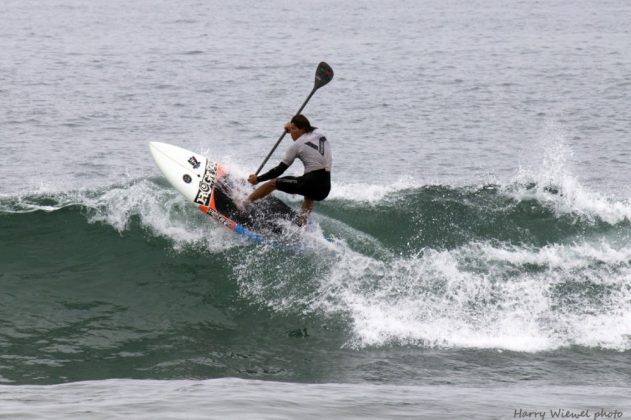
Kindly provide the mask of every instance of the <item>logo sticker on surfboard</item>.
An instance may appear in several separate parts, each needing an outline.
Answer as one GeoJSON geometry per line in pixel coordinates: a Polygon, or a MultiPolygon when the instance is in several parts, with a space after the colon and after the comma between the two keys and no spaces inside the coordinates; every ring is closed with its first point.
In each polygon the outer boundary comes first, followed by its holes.
{"type": "Polygon", "coordinates": [[[208,162],[206,166],[205,172],[199,184],[198,192],[194,202],[201,205],[208,207],[209,206],[212,192],[212,188],[217,172],[217,164],[208,162]]]}
{"type": "Polygon", "coordinates": [[[194,169],[198,169],[200,166],[200,162],[195,158],[197,157],[193,156],[189,158],[188,163],[191,164],[194,169]]]}

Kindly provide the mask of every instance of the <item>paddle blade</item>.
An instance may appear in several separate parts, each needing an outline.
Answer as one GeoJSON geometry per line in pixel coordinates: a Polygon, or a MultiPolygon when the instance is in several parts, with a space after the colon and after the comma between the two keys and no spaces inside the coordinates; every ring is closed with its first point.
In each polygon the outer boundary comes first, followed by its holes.
{"type": "Polygon", "coordinates": [[[315,80],[314,90],[319,88],[329,83],[333,79],[334,73],[331,67],[327,63],[321,62],[318,66],[316,71],[315,80]]]}

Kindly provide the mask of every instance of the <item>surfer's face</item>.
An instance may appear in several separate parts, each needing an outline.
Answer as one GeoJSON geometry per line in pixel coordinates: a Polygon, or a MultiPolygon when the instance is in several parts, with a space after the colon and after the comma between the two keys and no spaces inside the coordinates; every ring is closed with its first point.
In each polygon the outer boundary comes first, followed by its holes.
{"type": "Polygon", "coordinates": [[[292,123],[290,123],[289,126],[289,132],[293,140],[296,140],[305,133],[305,130],[299,128],[292,123]]]}

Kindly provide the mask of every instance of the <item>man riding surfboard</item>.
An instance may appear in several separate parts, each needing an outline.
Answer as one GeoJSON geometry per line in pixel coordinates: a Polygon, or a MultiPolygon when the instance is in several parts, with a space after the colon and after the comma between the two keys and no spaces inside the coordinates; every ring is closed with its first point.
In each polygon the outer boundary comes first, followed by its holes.
{"type": "Polygon", "coordinates": [[[330,143],[321,131],[316,127],[312,127],[308,119],[303,114],[297,114],[285,125],[285,129],[291,136],[294,142],[289,148],[280,164],[259,177],[252,173],[248,178],[248,182],[255,185],[261,182],[268,181],[250,194],[243,202],[241,207],[245,209],[249,204],[268,195],[273,191],[277,190],[292,194],[298,194],[305,197],[301,207],[299,224],[304,224],[312,209],[315,201],[322,201],[328,196],[331,187],[330,178],[332,163],[332,156],[330,143]],[[297,177],[293,176],[279,177],[297,158],[304,164],[304,175],[297,177]]]}

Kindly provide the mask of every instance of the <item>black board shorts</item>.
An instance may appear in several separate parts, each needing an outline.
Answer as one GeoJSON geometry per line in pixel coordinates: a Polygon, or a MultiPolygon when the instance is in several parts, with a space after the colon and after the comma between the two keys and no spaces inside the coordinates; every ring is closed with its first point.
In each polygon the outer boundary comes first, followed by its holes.
{"type": "Polygon", "coordinates": [[[291,194],[298,194],[310,199],[317,201],[323,200],[328,196],[331,187],[330,180],[330,172],[323,169],[319,170],[313,171],[299,177],[289,176],[277,178],[276,183],[276,189],[291,194]]]}

